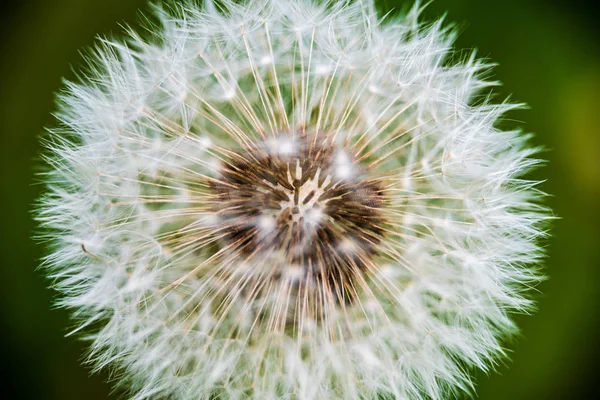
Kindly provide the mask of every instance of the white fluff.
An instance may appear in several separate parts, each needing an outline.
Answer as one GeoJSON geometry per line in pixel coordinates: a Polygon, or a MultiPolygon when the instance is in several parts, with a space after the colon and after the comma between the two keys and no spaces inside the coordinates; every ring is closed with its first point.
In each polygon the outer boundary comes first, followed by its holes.
{"type": "MultiPolygon", "coordinates": [[[[404,16],[385,22],[377,18],[371,0],[316,3],[308,0],[254,0],[242,5],[223,0],[202,9],[191,2],[156,10],[159,23],[151,27],[153,37],[144,39],[130,31],[128,41],[101,40],[80,83],[68,82],[60,97],[59,126],[47,139],[48,189],[36,212],[53,247],[44,264],[62,294],[59,305],[71,308],[82,332],[91,340],[90,359],[97,368],[114,368],[134,399],[168,398],[175,399],[443,399],[456,390],[471,391],[469,369],[489,369],[504,352],[500,341],[516,331],[509,314],[531,308],[526,291],[540,280],[535,267],[543,253],[537,243],[547,216],[535,183],[521,177],[539,162],[531,157],[538,150],[527,147],[527,134],[496,129],[496,122],[515,104],[495,104],[480,93],[494,84],[481,77],[490,66],[472,56],[455,64],[447,62],[455,33],[439,24],[418,23],[419,5],[404,16]],[[201,184],[205,177],[216,177],[221,163],[219,149],[239,150],[244,140],[264,140],[282,155],[294,150],[296,143],[274,137],[280,132],[293,132],[305,128],[336,133],[338,143],[359,143],[357,153],[380,174],[387,175],[386,211],[391,223],[383,241],[379,267],[361,287],[360,306],[331,312],[326,322],[305,321],[302,337],[291,337],[275,326],[254,325],[257,308],[272,313],[276,304],[285,304],[285,292],[280,288],[254,304],[239,295],[245,278],[262,274],[262,268],[231,260],[222,265],[210,261],[220,221],[204,207],[211,190],[201,184]],[[240,281],[225,297],[213,295],[224,288],[219,270],[240,281]],[[226,308],[221,319],[214,310],[221,305],[226,308]]],[[[350,180],[361,172],[342,153],[339,173],[350,180]]],[[[261,229],[271,230],[270,220],[258,220],[261,229]]],[[[300,279],[299,271],[291,270],[289,280],[300,279]]],[[[351,252],[351,241],[341,247],[351,252]]]]}

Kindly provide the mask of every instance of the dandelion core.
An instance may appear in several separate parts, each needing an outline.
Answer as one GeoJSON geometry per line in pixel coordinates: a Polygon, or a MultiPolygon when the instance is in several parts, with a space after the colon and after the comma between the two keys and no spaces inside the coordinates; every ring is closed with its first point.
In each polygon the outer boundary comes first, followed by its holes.
{"type": "Polygon", "coordinates": [[[343,147],[335,144],[333,136],[302,132],[294,135],[281,135],[265,145],[251,145],[242,152],[232,154],[222,167],[219,178],[209,181],[216,193],[216,200],[213,207],[224,232],[223,246],[234,256],[268,264],[273,269],[270,275],[272,279],[289,281],[297,295],[306,296],[309,302],[351,303],[357,292],[354,281],[367,271],[382,236],[383,217],[381,211],[383,204],[381,185],[376,179],[369,179],[366,170],[357,167],[353,156],[343,147]]]}

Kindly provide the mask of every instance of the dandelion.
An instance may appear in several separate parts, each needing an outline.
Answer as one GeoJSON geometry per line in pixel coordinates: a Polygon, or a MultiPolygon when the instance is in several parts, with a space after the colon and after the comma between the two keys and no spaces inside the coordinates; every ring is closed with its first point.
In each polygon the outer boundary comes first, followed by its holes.
{"type": "Polygon", "coordinates": [[[473,389],[469,374],[474,369],[489,370],[505,353],[501,342],[516,331],[510,315],[532,308],[526,290],[539,281],[536,265],[542,255],[537,239],[544,235],[543,222],[547,215],[535,183],[521,177],[538,163],[524,133],[497,128],[503,114],[519,105],[493,102],[483,91],[495,84],[484,77],[491,66],[472,55],[461,59],[452,50],[454,31],[441,23],[421,24],[419,4],[398,18],[379,19],[370,0],[315,3],[307,0],[260,0],[241,3],[227,1],[157,6],[144,35],[129,29],[127,41],[100,40],[78,82],[68,82],[59,97],[58,125],[45,140],[49,170],[44,176],[48,188],[36,212],[53,247],[43,264],[61,294],[59,305],[72,309],[78,331],[91,342],[89,360],[97,369],[109,368],[134,399],[439,399],[473,389]]]}

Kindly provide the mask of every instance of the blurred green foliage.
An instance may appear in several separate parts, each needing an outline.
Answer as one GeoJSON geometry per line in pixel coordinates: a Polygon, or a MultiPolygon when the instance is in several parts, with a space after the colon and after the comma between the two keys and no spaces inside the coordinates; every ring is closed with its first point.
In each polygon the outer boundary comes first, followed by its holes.
{"type": "MultiPolygon", "coordinates": [[[[437,0],[426,9],[426,18],[431,19],[447,14],[447,21],[457,22],[461,33],[456,47],[470,49],[476,46],[479,55],[498,63],[493,76],[505,84],[498,90],[501,96],[511,95],[512,100],[527,103],[531,109],[512,113],[509,118],[535,134],[534,143],[549,149],[543,156],[550,162],[532,175],[539,179],[547,179],[542,188],[553,196],[547,200],[560,219],[555,222],[548,245],[547,273],[550,279],[538,287],[539,312],[532,316],[517,316],[523,335],[509,346],[512,361],[497,367],[497,374],[478,376],[477,391],[479,399],[591,399],[599,366],[598,337],[600,333],[600,138],[600,39],[591,8],[582,2],[523,1],[437,0]]],[[[65,310],[52,310],[53,293],[40,272],[35,270],[42,251],[31,239],[34,228],[30,212],[31,206],[42,187],[35,184],[34,173],[40,166],[38,135],[44,127],[52,124],[53,96],[61,86],[61,77],[74,77],[71,67],[82,63],[77,51],[93,43],[97,34],[121,34],[120,23],[138,21],[137,9],[146,9],[146,0],[28,0],[5,5],[0,33],[0,136],[1,146],[0,247],[2,258],[0,266],[0,379],[5,381],[0,388],[11,399],[98,399],[117,398],[119,393],[111,393],[110,377],[103,373],[91,375],[89,368],[81,366],[85,345],[74,338],[63,338],[71,323],[65,310]]],[[[381,0],[378,5],[383,12],[404,7],[402,0],[381,0]]]]}

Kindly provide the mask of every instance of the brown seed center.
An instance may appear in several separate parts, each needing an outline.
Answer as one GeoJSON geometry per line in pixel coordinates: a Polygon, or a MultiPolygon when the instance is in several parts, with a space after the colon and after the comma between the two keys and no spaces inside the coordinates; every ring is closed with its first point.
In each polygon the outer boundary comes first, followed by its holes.
{"type": "Polygon", "coordinates": [[[257,265],[266,266],[273,271],[272,278],[295,281],[297,287],[321,292],[326,297],[345,302],[350,301],[357,293],[355,280],[358,274],[365,274],[370,268],[376,248],[382,238],[382,198],[380,184],[369,178],[367,172],[354,162],[355,158],[347,149],[328,143],[327,139],[311,140],[301,137],[285,152],[272,151],[265,145],[231,155],[220,172],[220,177],[210,183],[216,192],[215,210],[224,234],[224,245],[238,256],[257,265]]]}

